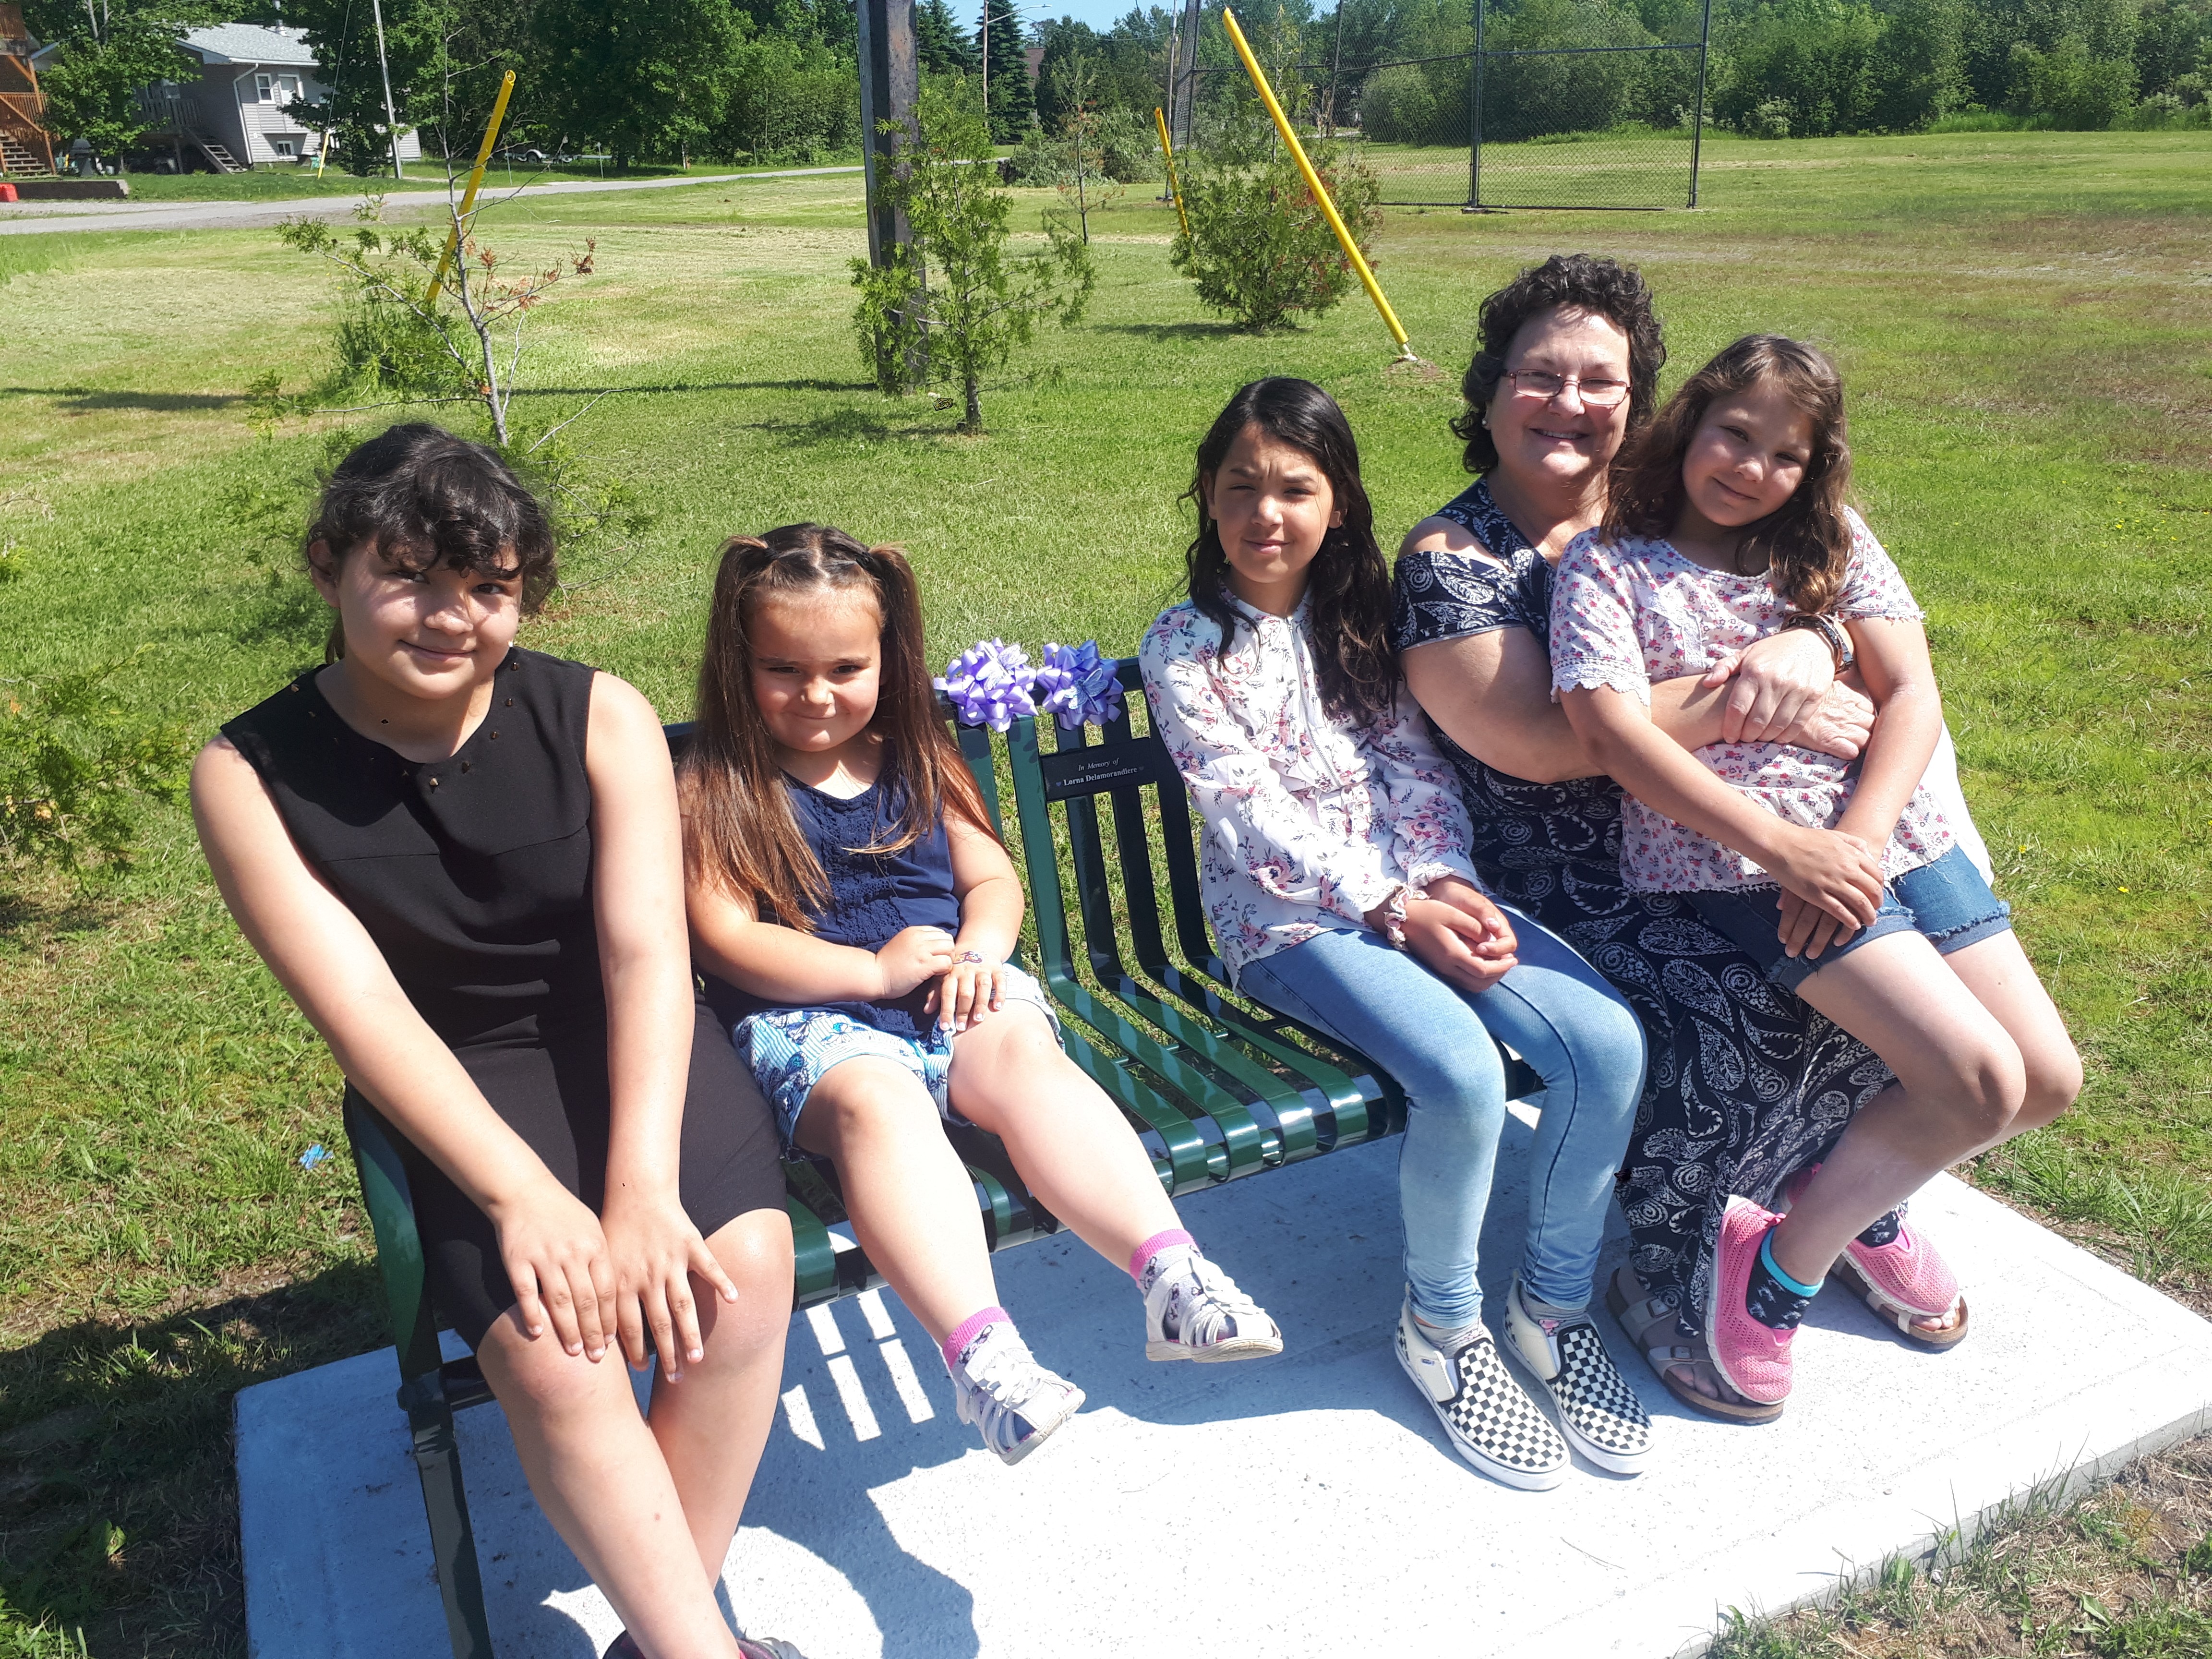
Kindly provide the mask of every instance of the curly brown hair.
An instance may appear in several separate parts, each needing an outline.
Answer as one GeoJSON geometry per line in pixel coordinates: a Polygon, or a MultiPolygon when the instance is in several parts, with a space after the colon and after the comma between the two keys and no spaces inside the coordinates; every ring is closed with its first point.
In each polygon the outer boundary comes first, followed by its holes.
{"type": "Polygon", "coordinates": [[[1686,502],[1681,470],[1692,440],[1714,401],[1768,382],[1778,386],[1812,425],[1810,451],[1802,480],[1787,501],[1774,512],[1747,526],[1736,550],[1737,569],[1746,576],[1770,573],[1775,586],[1800,613],[1818,614],[1833,603],[1849,568],[1853,536],[1846,508],[1850,464],[1842,377],[1817,348],[1784,337],[1755,334],[1740,338],[1721,351],[1678,390],[1650,427],[1624,445],[1611,467],[1605,535],[1670,536],[1686,502]]]}
{"type": "Polygon", "coordinates": [[[1655,313],[1650,289],[1636,269],[1599,256],[1553,255],[1487,296],[1480,306],[1475,351],[1462,382],[1465,410],[1451,422],[1451,429],[1464,443],[1463,464],[1467,471],[1485,476],[1498,466],[1500,457],[1483,419],[1505,371],[1507,352],[1519,330],[1536,314],[1554,307],[1605,317],[1628,338],[1631,386],[1626,430],[1632,434],[1650,422],[1657,405],[1656,382],[1666,358],[1662,321],[1655,313]]]}

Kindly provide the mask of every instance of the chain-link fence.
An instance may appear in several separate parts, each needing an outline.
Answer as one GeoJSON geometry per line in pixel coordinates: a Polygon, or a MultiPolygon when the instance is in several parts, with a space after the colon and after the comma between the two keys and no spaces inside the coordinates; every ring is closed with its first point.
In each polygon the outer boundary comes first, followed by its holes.
{"type": "MultiPolygon", "coordinates": [[[[1668,40],[1632,14],[1585,0],[1522,0],[1510,11],[1475,0],[1466,50],[1424,58],[1364,64],[1263,63],[1288,113],[1310,130],[1358,139],[1360,159],[1379,176],[1386,205],[1644,210],[1695,204],[1711,3],[1677,9],[1668,40]]],[[[1241,68],[1200,64],[1188,82],[1201,141],[1208,111],[1225,112],[1247,94],[1241,68]]]]}

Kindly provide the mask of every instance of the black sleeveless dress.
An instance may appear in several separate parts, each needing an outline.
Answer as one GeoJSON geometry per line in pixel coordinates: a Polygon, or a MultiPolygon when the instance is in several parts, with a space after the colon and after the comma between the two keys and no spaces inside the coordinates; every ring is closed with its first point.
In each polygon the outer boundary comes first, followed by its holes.
{"type": "MultiPolygon", "coordinates": [[[[596,1212],[603,1210],[611,1114],[605,1008],[592,907],[592,795],[585,763],[592,668],[518,648],[501,665],[488,718],[451,758],[417,763],[353,730],[322,696],[312,672],[222,728],[264,780],[301,854],[363,923],[416,1011],[448,1046],[494,1109],[566,1187],[596,1212]]],[[[704,1237],[751,1210],[783,1208],[783,1184],[773,1115],[703,1000],[697,1001],[681,1144],[680,1201],[704,1237]]],[[[402,1149],[438,1310],[472,1348],[515,1299],[489,1218],[348,1083],[348,1108],[374,1116],[402,1149]]]]}

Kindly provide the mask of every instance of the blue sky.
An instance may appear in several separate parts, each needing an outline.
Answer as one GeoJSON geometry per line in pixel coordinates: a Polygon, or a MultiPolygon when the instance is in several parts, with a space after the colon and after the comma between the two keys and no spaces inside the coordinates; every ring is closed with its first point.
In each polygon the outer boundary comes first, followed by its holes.
{"type": "MultiPolygon", "coordinates": [[[[1103,32],[1130,10],[1133,0],[1024,0],[1024,21],[1035,21],[1069,16],[1103,32]],[[1035,9],[1027,9],[1033,3],[1035,9]]],[[[966,17],[980,17],[980,8],[966,0],[953,0],[956,15],[966,17]]],[[[1150,3],[1159,3],[1161,0],[1150,0],[1150,3]]]]}

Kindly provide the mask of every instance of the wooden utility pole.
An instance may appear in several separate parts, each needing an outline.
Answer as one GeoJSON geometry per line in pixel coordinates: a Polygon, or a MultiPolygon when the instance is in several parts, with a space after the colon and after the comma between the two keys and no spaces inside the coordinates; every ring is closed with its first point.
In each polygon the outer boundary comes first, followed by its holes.
{"type": "Polygon", "coordinates": [[[884,167],[897,166],[900,147],[919,138],[915,113],[919,91],[917,46],[914,25],[914,0],[860,0],[858,14],[862,120],[865,132],[864,155],[871,263],[880,268],[889,263],[890,247],[911,242],[911,230],[904,214],[880,206],[878,197],[884,167]],[[884,124],[895,122],[902,131],[884,133],[884,124]]]}

